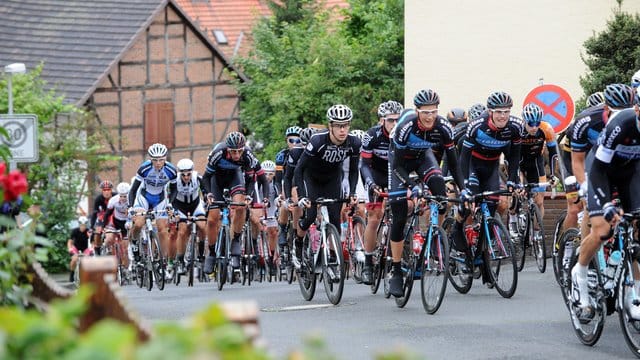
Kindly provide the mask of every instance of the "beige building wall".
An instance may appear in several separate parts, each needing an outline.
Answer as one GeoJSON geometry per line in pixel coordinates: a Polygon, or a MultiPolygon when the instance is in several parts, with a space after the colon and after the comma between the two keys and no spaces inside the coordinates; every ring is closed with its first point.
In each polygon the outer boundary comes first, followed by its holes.
{"type": "MultiPolygon", "coordinates": [[[[405,105],[413,106],[412,99],[417,91],[423,88],[432,88],[440,94],[442,113],[455,106],[467,108],[475,102],[485,103],[488,95],[494,90],[504,90],[514,97],[514,107],[519,115],[523,99],[530,90],[539,85],[541,77],[544,82],[558,85],[566,89],[576,101],[583,94],[578,79],[587,70],[579,55],[584,52],[582,44],[595,32],[604,30],[607,20],[612,19],[612,11],[618,4],[613,0],[405,0],[405,105]]],[[[640,11],[640,0],[624,0],[623,10],[634,13],[640,11]]]]}

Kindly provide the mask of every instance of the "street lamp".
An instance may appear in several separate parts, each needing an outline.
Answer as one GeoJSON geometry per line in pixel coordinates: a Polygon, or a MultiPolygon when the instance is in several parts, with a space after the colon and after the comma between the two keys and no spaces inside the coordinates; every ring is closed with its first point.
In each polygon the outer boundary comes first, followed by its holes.
{"type": "Polygon", "coordinates": [[[12,82],[12,78],[13,74],[24,74],[26,71],[26,67],[24,63],[15,63],[4,66],[4,72],[9,74],[8,79],[8,100],[9,98],[8,107],[8,114],[11,115],[13,114],[13,105],[12,82]]]}

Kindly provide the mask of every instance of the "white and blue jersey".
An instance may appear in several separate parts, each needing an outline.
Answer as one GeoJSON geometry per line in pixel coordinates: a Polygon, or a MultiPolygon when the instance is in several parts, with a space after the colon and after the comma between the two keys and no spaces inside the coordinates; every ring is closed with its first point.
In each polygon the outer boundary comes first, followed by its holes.
{"type": "Polygon", "coordinates": [[[135,197],[133,204],[130,204],[135,208],[142,208],[146,210],[154,209],[159,211],[165,209],[166,205],[165,186],[168,185],[175,189],[177,182],[177,168],[172,164],[167,161],[160,170],[156,170],[149,159],[141,164],[136,174],[134,182],[130,194],[130,198],[134,193],[135,197]],[[141,191],[137,191],[139,186],[141,191]]]}

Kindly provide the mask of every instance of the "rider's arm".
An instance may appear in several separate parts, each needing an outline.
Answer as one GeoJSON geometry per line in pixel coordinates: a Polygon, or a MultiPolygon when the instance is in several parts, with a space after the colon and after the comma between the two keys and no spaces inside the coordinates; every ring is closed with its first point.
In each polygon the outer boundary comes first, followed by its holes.
{"type": "MultiPolygon", "coordinates": [[[[359,152],[354,152],[350,157],[349,162],[350,160],[349,167],[349,195],[353,195],[356,194],[356,189],[358,181],[359,172],[358,168],[359,156],[359,152]]],[[[358,146],[359,149],[359,143],[358,146]]]]}
{"type": "MultiPolygon", "coordinates": [[[[295,173],[296,166],[291,163],[289,163],[284,169],[283,186],[283,191],[285,199],[287,199],[291,197],[291,190],[292,186],[296,186],[293,183],[294,171],[295,173]]],[[[291,154],[289,154],[288,157],[291,157],[291,154]]]]}
{"type": "MultiPolygon", "coordinates": [[[[445,150],[445,153],[449,171],[450,171],[459,189],[463,189],[464,187],[462,172],[458,163],[457,154],[455,146],[451,146],[445,150]]],[[[443,169],[443,174],[446,175],[446,174],[443,169]]]]}
{"type": "Polygon", "coordinates": [[[511,144],[510,149],[508,155],[508,161],[509,165],[508,170],[508,180],[515,183],[519,183],[519,178],[518,174],[520,159],[521,150],[521,146],[520,141],[518,141],[511,144]]]}
{"type": "Polygon", "coordinates": [[[294,182],[293,186],[297,188],[298,198],[306,197],[306,193],[305,188],[303,182],[303,176],[304,170],[308,165],[309,161],[311,161],[311,158],[305,150],[301,156],[296,167],[294,175],[294,182]]]}
{"type": "Polygon", "coordinates": [[[463,181],[469,178],[470,165],[471,151],[473,144],[466,139],[465,138],[460,154],[460,168],[463,177],[463,181]]]}
{"type": "Polygon", "coordinates": [[[260,169],[257,176],[257,180],[262,190],[262,198],[265,199],[269,199],[270,192],[269,189],[270,185],[266,175],[262,169],[260,169]]]}
{"type": "Polygon", "coordinates": [[[586,152],[580,152],[572,151],[571,156],[571,164],[573,173],[576,179],[579,184],[583,184],[586,180],[585,173],[585,166],[584,168],[586,152]]]}
{"type": "Polygon", "coordinates": [[[168,200],[170,204],[172,204],[176,197],[178,192],[177,191],[177,184],[175,181],[169,183],[168,196],[168,200]]]}
{"type": "Polygon", "coordinates": [[[137,192],[141,184],[140,180],[136,178],[131,186],[130,191],[128,197],[129,207],[133,207],[137,192]]]}
{"type": "Polygon", "coordinates": [[[545,140],[548,151],[550,171],[552,177],[555,173],[555,161],[558,156],[557,148],[558,148],[556,139],[556,135],[552,127],[548,123],[544,122],[541,125],[545,134],[545,140]]]}
{"type": "Polygon", "coordinates": [[[284,176],[286,165],[287,152],[283,150],[276,154],[275,163],[276,166],[275,169],[274,185],[276,190],[278,194],[282,194],[282,184],[284,176]]]}

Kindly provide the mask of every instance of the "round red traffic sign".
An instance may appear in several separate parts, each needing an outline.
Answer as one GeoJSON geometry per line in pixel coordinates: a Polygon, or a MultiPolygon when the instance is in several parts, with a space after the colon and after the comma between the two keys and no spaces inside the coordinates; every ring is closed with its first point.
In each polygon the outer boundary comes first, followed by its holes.
{"type": "Polygon", "coordinates": [[[525,99],[524,104],[534,103],[541,107],[544,113],[543,120],[549,123],[553,128],[556,133],[560,132],[566,129],[573,118],[575,112],[574,103],[568,92],[559,86],[550,84],[546,84],[537,87],[529,92],[525,99]]]}

